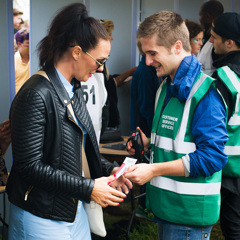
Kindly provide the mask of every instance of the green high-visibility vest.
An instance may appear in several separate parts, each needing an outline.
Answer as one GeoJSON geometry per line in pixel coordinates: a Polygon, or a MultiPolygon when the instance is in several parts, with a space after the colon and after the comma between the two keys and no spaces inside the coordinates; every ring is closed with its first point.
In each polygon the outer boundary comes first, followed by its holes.
{"type": "Polygon", "coordinates": [[[227,66],[217,69],[217,74],[219,78],[223,81],[225,85],[228,89],[232,96],[232,101],[230,104],[234,106],[232,115],[229,120],[227,124],[227,129],[229,137],[228,141],[225,145],[225,149],[224,151],[227,156],[228,154],[228,160],[227,164],[223,167],[223,176],[240,177],[240,79],[237,74],[233,71],[227,66]]]}
{"type": "MultiPolygon", "coordinates": [[[[154,215],[163,220],[178,224],[203,226],[215,224],[218,221],[220,209],[220,200],[221,170],[208,177],[200,177],[196,178],[186,177],[178,177],[162,176],[154,177],[147,185],[147,203],[149,208],[153,211],[154,215]]],[[[182,103],[175,97],[171,98],[161,114],[162,107],[166,96],[166,81],[159,89],[159,95],[154,116],[151,137],[151,162],[155,163],[166,162],[178,159],[185,155],[195,151],[196,147],[192,137],[191,126],[192,120],[196,107],[209,90],[214,81],[214,79],[206,75],[201,72],[194,83],[189,96],[186,102],[182,103]]]]}

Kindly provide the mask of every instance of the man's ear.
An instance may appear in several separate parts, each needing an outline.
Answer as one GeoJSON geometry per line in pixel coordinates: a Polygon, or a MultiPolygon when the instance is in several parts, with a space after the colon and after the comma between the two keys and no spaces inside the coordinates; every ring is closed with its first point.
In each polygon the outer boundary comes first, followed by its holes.
{"type": "Polygon", "coordinates": [[[183,47],[182,46],[182,42],[179,40],[175,42],[174,47],[174,51],[176,55],[179,55],[181,52],[183,47]]]}
{"type": "Polygon", "coordinates": [[[75,60],[78,61],[78,60],[80,56],[82,51],[81,47],[76,45],[76,47],[75,45],[72,49],[72,55],[75,60]]]}
{"type": "Polygon", "coordinates": [[[229,50],[230,49],[234,46],[235,42],[233,40],[229,39],[225,41],[226,46],[229,50]]]}

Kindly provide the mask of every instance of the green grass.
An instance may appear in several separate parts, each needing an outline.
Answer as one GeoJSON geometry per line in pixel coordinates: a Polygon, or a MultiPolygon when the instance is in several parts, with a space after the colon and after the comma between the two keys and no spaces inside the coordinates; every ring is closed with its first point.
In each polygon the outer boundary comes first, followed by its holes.
{"type": "Polygon", "coordinates": [[[223,240],[225,239],[222,234],[220,226],[220,225],[219,221],[213,228],[211,232],[211,238],[209,239],[214,240],[223,240]]]}

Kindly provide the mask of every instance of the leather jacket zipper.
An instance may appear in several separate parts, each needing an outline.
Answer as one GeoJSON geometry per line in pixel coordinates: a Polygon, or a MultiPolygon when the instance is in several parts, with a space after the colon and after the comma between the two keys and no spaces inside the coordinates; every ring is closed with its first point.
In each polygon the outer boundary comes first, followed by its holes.
{"type": "MultiPolygon", "coordinates": [[[[83,132],[81,128],[77,123],[76,125],[76,122],[69,118],[70,122],[71,120],[76,126],[77,124],[77,127],[81,130],[82,134],[82,145],[83,143],[83,136],[84,136],[83,132]]],[[[74,222],[75,221],[77,213],[79,201],[78,199],[77,204],[77,208],[76,213],[74,218],[74,222]]],[[[76,200],[73,198],[73,199],[74,204],[76,200]]]]}
{"type": "Polygon", "coordinates": [[[28,189],[25,194],[24,201],[27,201],[28,196],[31,191],[32,191],[33,188],[32,184],[28,189]]]}

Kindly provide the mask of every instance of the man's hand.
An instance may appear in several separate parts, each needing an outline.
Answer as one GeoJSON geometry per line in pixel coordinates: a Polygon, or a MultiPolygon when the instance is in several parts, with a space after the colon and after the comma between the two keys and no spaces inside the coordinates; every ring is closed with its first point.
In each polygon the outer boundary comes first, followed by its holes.
{"type": "MultiPolygon", "coordinates": [[[[149,140],[139,127],[135,128],[138,130],[140,130],[141,137],[143,142],[144,151],[146,151],[148,149],[150,142],[149,144],[149,140]]],[[[131,139],[130,141],[128,141],[126,148],[130,155],[135,155],[135,148],[134,150],[133,146],[131,139]]]]}
{"type": "Polygon", "coordinates": [[[127,171],[124,175],[125,177],[129,179],[133,182],[138,183],[136,184],[142,185],[149,181],[154,177],[153,170],[154,164],[147,164],[143,163],[141,164],[137,164],[131,167],[129,167],[127,171]]]}

